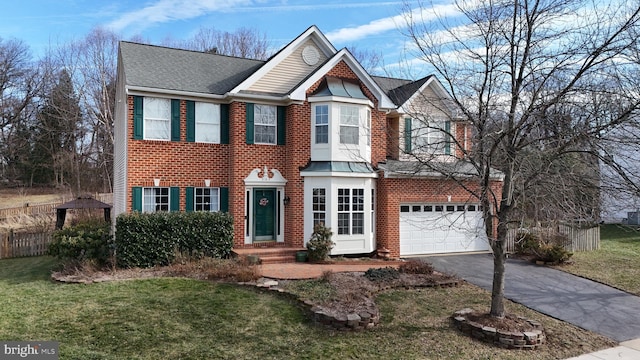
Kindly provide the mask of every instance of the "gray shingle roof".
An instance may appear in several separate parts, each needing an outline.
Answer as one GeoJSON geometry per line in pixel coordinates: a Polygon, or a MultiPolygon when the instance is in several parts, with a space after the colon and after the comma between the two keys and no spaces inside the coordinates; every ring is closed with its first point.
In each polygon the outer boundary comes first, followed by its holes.
{"type": "Polygon", "coordinates": [[[120,45],[120,52],[127,85],[208,94],[216,94],[221,95],[231,90],[263,65],[264,61],[239,58],[222,55],[177,49],[127,42],[122,41],[120,45]]]}
{"type": "Polygon", "coordinates": [[[433,76],[431,75],[415,81],[401,79],[382,77],[374,76],[373,78],[389,97],[397,106],[403,105],[412,95],[416,93],[425,82],[433,76]]]}
{"type": "MultiPolygon", "coordinates": [[[[388,160],[384,163],[379,163],[377,167],[387,173],[387,176],[394,177],[417,177],[438,178],[449,177],[457,179],[464,179],[478,176],[478,171],[470,162],[463,160],[458,160],[450,162],[428,161],[429,162],[411,161],[388,160]]],[[[490,177],[495,180],[501,180],[504,174],[500,171],[492,168],[490,171],[490,177]]]]}

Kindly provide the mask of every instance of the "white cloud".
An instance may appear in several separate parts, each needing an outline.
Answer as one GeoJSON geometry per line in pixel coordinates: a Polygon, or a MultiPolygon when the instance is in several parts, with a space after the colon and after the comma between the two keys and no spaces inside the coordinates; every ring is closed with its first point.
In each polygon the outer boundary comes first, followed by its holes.
{"type": "Polygon", "coordinates": [[[455,16],[459,14],[455,5],[451,4],[445,5],[435,5],[432,7],[422,7],[414,9],[410,13],[402,14],[390,17],[375,20],[363,25],[338,29],[327,33],[326,35],[329,40],[334,43],[345,43],[354,41],[389,31],[396,31],[397,29],[406,27],[406,19],[409,16],[422,22],[429,22],[438,18],[455,16]]]}
{"type": "Polygon", "coordinates": [[[190,0],[160,0],[152,4],[138,10],[126,13],[120,17],[106,25],[116,31],[120,31],[130,27],[134,27],[138,29],[146,28],[155,24],[179,20],[183,20],[195,18],[208,13],[216,11],[227,11],[239,6],[247,6],[252,4],[252,0],[200,0],[196,1],[190,0]]]}

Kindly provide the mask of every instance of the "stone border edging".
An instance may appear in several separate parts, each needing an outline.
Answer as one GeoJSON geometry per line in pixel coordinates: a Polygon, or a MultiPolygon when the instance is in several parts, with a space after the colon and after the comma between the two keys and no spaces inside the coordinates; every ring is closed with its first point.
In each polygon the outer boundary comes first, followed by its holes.
{"type": "MultiPolygon", "coordinates": [[[[345,331],[362,331],[367,329],[371,329],[378,325],[380,321],[380,312],[376,305],[374,311],[362,311],[358,313],[354,312],[346,315],[340,315],[334,316],[325,311],[321,306],[317,306],[310,300],[303,300],[299,298],[294,294],[288,292],[278,286],[278,282],[274,280],[268,280],[261,283],[239,283],[242,285],[249,285],[261,290],[273,291],[287,296],[298,304],[304,311],[308,313],[315,324],[320,325],[332,330],[345,331]]],[[[389,286],[380,289],[380,292],[394,288],[425,288],[448,287],[456,287],[460,285],[460,280],[451,280],[449,281],[440,281],[434,284],[428,284],[409,286],[402,285],[397,287],[389,286]]]]}
{"type": "Polygon", "coordinates": [[[467,320],[466,316],[474,310],[467,308],[455,312],[452,318],[457,329],[473,338],[489,343],[492,343],[501,347],[509,349],[520,349],[535,350],[546,342],[546,336],[542,324],[537,321],[519,317],[519,319],[526,320],[529,324],[533,326],[535,330],[528,332],[512,332],[499,330],[492,327],[484,326],[478,323],[467,320]]]}

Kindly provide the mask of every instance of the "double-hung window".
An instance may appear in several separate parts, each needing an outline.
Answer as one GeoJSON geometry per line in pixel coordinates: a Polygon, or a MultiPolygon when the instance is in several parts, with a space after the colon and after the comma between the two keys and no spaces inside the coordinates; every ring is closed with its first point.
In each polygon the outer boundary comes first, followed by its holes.
{"type": "Polygon", "coordinates": [[[342,105],[340,108],[340,144],[359,144],[359,107],[355,106],[342,105]]]}
{"type": "Polygon", "coordinates": [[[351,235],[364,234],[364,189],[354,189],[342,188],[338,190],[338,235],[351,235]]]}
{"type": "Polygon", "coordinates": [[[320,224],[326,224],[326,190],[323,188],[313,188],[313,197],[312,201],[313,211],[313,222],[314,226],[320,224]]]}
{"type": "Polygon", "coordinates": [[[148,212],[169,211],[170,207],[169,187],[153,187],[151,188],[143,188],[142,207],[142,212],[148,212]]]}
{"type": "Polygon", "coordinates": [[[412,119],[412,123],[411,125],[413,132],[413,151],[436,154],[446,154],[449,150],[449,138],[447,133],[449,130],[448,128],[450,123],[447,121],[431,121],[427,123],[419,119],[412,119]]]}
{"type": "Polygon", "coordinates": [[[254,109],[254,139],[255,143],[272,144],[276,144],[277,124],[277,107],[272,105],[267,105],[255,104],[254,109]]]}
{"type": "Polygon", "coordinates": [[[144,118],[144,138],[152,140],[170,140],[171,134],[171,100],[167,99],[150,97],[145,97],[144,100],[143,110],[144,118]]]}
{"type": "Polygon", "coordinates": [[[329,140],[329,105],[317,105],[315,108],[315,144],[327,144],[329,140]]]}
{"type": "Polygon", "coordinates": [[[215,212],[220,210],[219,192],[219,188],[210,188],[207,187],[203,188],[195,188],[194,195],[194,211],[206,211],[215,212]]]}
{"type": "Polygon", "coordinates": [[[220,143],[220,105],[216,104],[200,102],[195,102],[195,142],[220,143]]]}

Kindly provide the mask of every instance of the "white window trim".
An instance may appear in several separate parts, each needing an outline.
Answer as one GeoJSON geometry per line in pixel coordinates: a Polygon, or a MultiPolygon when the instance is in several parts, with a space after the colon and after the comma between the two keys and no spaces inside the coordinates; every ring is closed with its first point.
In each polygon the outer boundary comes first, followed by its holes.
{"type": "Polygon", "coordinates": [[[313,137],[314,144],[322,146],[323,145],[327,145],[331,142],[330,129],[330,122],[331,104],[318,104],[314,105],[313,118],[313,122],[314,126],[312,135],[313,137]],[[317,142],[318,137],[318,133],[317,131],[319,127],[325,127],[327,134],[327,142],[317,142]],[[326,123],[318,124],[318,111],[317,113],[319,107],[323,107],[326,108],[326,114],[326,123]]]}
{"type": "Polygon", "coordinates": [[[339,120],[338,118],[339,126],[338,130],[339,134],[339,142],[341,145],[354,146],[360,146],[360,136],[361,138],[360,129],[361,123],[360,114],[361,106],[356,105],[352,105],[340,104],[338,114],[339,112],[339,120]],[[342,142],[342,131],[343,127],[346,128],[356,129],[357,133],[356,138],[355,136],[356,141],[355,143],[347,142],[342,142]],[[347,110],[351,111],[355,110],[356,114],[356,124],[351,124],[343,121],[343,110],[347,110]]]}
{"type": "Polygon", "coordinates": [[[366,211],[364,207],[365,201],[365,188],[341,188],[343,187],[337,189],[337,206],[340,206],[340,197],[345,195],[340,195],[341,190],[349,190],[347,210],[341,210],[337,209],[338,218],[337,219],[337,231],[339,236],[361,236],[365,234],[366,211]],[[349,214],[348,227],[348,233],[340,233],[340,214],[349,214]],[[362,214],[362,221],[361,232],[357,233],[354,233],[354,220],[355,222],[354,214],[362,214]],[[354,202],[354,197],[361,197],[363,201],[359,204],[354,202]],[[362,206],[362,210],[354,210],[354,207],[359,205],[362,206]],[[356,196],[355,191],[362,192],[356,196]]]}
{"type": "Polygon", "coordinates": [[[321,214],[324,219],[323,224],[326,225],[327,223],[327,189],[325,188],[313,188],[312,193],[312,212],[313,216],[312,220],[315,227],[316,221],[316,214],[321,214]],[[324,200],[323,204],[324,206],[324,210],[317,210],[315,209],[316,203],[315,201],[317,196],[319,200],[321,196],[324,200]],[[322,190],[322,194],[320,195],[316,195],[315,192],[317,190],[322,190]]]}
{"type": "Polygon", "coordinates": [[[277,105],[259,104],[254,104],[254,144],[276,145],[278,142],[277,136],[278,134],[277,128],[278,118],[277,105]],[[269,107],[273,108],[274,112],[274,120],[273,124],[259,123],[256,115],[258,107],[269,107]],[[274,136],[273,135],[274,141],[272,142],[264,142],[256,140],[257,130],[257,126],[263,126],[273,128],[274,136]]]}
{"type": "Polygon", "coordinates": [[[155,97],[144,97],[143,104],[143,139],[146,140],[171,141],[171,99],[155,97]],[[147,107],[151,98],[154,101],[162,101],[168,103],[168,109],[169,109],[167,118],[151,117],[149,115],[149,111],[147,107]],[[153,138],[148,135],[148,131],[150,128],[148,121],[152,121],[157,122],[161,121],[166,123],[167,129],[167,138],[153,138]]]}
{"type": "Polygon", "coordinates": [[[219,144],[221,141],[221,122],[220,115],[221,117],[220,105],[218,104],[202,102],[195,102],[195,142],[206,143],[212,143],[219,144]],[[204,132],[203,127],[207,127],[212,125],[213,129],[213,141],[206,141],[201,134],[204,132]],[[209,118],[208,114],[203,112],[203,108],[213,106],[213,113],[209,120],[202,121],[202,118],[209,118]]]}
{"type": "MultiPolygon", "coordinates": [[[[197,200],[198,198],[198,193],[197,195],[198,190],[209,189],[211,192],[209,196],[211,201],[211,195],[212,197],[214,190],[216,194],[217,203],[216,201],[216,207],[217,208],[208,210],[210,212],[219,212],[220,210],[220,188],[216,187],[195,187],[193,193],[194,198],[193,199],[193,210],[196,211],[208,211],[206,210],[197,210],[198,204],[197,200]]],[[[200,195],[203,196],[205,195],[200,195]]]]}
{"type": "MultiPolygon", "coordinates": [[[[171,192],[170,187],[143,187],[142,192],[142,213],[154,213],[160,211],[170,211],[171,207],[171,192]],[[146,204],[145,200],[146,196],[145,192],[148,190],[159,190],[162,189],[166,189],[167,193],[166,195],[167,201],[167,210],[160,210],[154,209],[153,211],[149,211],[145,209],[147,205],[151,206],[151,204],[146,204]]],[[[155,198],[159,196],[165,196],[161,195],[153,194],[154,201],[153,205],[156,209],[158,205],[155,201],[155,198]]]]}
{"type": "MultiPolygon", "coordinates": [[[[411,118],[411,130],[412,134],[411,139],[412,152],[421,153],[425,153],[437,155],[447,155],[445,151],[446,145],[445,145],[448,134],[446,132],[445,127],[446,119],[432,119],[429,124],[425,124],[421,119],[411,118]]],[[[452,121],[450,132],[453,132],[453,123],[452,121]]]]}

